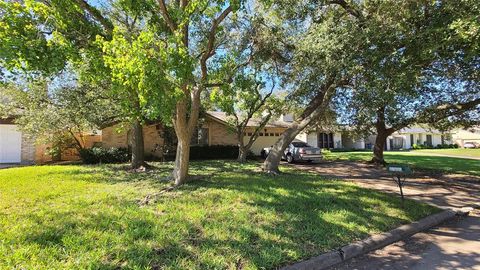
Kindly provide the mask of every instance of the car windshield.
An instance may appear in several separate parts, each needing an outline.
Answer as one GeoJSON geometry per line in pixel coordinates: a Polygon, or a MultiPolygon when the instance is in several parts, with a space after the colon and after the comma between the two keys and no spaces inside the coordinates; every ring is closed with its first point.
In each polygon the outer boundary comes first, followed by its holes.
{"type": "Polygon", "coordinates": [[[310,147],[307,143],[303,142],[292,142],[292,145],[295,147],[310,147]]]}

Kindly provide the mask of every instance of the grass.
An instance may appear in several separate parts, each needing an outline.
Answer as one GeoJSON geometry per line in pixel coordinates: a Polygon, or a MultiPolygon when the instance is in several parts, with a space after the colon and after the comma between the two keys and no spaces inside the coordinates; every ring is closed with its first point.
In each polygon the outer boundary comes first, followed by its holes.
{"type": "MultiPolygon", "coordinates": [[[[425,169],[442,172],[463,174],[480,176],[480,161],[478,160],[453,157],[449,157],[429,155],[421,150],[422,154],[417,154],[417,151],[405,152],[384,152],[384,155],[386,162],[391,163],[407,164],[414,168],[421,169],[425,169]]],[[[329,160],[341,160],[364,161],[369,161],[372,157],[372,152],[362,151],[355,151],[353,152],[335,152],[325,153],[325,158],[329,160]]]]}
{"type": "Polygon", "coordinates": [[[193,162],[191,172],[195,174],[215,174],[200,181],[190,183],[159,197],[156,202],[143,206],[137,204],[141,199],[167,185],[162,179],[170,171],[172,164],[156,164],[156,171],[134,174],[129,172],[121,165],[85,166],[49,166],[16,168],[0,170],[0,269],[267,269],[271,269],[327,251],[366,237],[421,218],[439,210],[430,206],[407,200],[405,209],[401,209],[398,197],[361,188],[353,184],[335,180],[328,180],[311,173],[288,170],[283,176],[269,177],[255,171],[259,164],[252,163],[241,165],[228,161],[193,162]]]}
{"type": "Polygon", "coordinates": [[[461,149],[433,149],[417,150],[413,153],[426,154],[434,154],[449,155],[462,157],[473,157],[480,158],[480,149],[463,149],[459,148],[461,149]]]}

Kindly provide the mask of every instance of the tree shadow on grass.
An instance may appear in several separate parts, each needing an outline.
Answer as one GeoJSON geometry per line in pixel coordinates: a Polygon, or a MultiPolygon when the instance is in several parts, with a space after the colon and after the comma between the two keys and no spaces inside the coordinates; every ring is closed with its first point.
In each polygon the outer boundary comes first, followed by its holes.
{"type": "MultiPolygon", "coordinates": [[[[252,164],[242,165],[218,161],[193,164],[192,169],[199,172],[217,173],[207,181],[189,183],[176,190],[165,195],[156,204],[146,207],[140,207],[133,201],[121,197],[110,203],[69,205],[69,210],[55,209],[41,213],[27,213],[22,217],[30,226],[17,241],[19,245],[30,244],[53,248],[56,261],[80,259],[81,267],[105,269],[122,268],[175,268],[202,269],[247,267],[272,269],[298,260],[307,258],[365,237],[370,233],[388,230],[397,225],[417,219],[432,209],[407,200],[406,211],[400,210],[400,199],[389,195],[375,192],[339,181],[325,180],[317,175],[302,172],[286,173],[276,177],[269,177],[252,171],[252,164]]],[[[127,178],[114,181],[139,181],[138,178],[127,178]]],[[[79,171],[73,173],[86,173],[79,171]]]]}

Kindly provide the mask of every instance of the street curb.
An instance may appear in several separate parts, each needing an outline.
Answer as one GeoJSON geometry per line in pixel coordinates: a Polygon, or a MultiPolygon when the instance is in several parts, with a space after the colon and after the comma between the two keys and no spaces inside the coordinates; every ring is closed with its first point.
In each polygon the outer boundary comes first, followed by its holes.
{"type": "Polygon", "coordinates": [[[461,209],[453,210],[445,210],[439,213],[431,215],[413,223],[404,225],[385,233],[377,234],[360,241],[347,245],[337,250],[325,253],[307,260],[283,267],[282,270],[319,270],[328,268],[343,262],[344,261],[367,253],[386,246],[417,233],[428,229],[446,221],[454,218],[457,216],[466,216],[474,209],[466,207],[461,209]]]}

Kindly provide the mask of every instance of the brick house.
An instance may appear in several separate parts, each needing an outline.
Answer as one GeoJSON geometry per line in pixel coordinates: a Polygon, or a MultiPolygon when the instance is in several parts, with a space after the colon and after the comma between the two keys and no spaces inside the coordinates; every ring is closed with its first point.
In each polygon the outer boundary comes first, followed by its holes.
{"type": "MultiPolygon", "coordinates": [[[[228,126],[228,117],[224,112],[212,111],[208,111],[200,122],[200,128],[196,130],[192,139],[192,145],[237,145],[236,133],[228,126]]],[[[260,131],[259,136],[252,146],[251,151],[256,155],[260,155],[262,149],[270,146],[274,144],[288,127],[293,120],[292,115],[282,115],[279,119],[266,125],[264,129],[260,131]]],[[[340,131],[326,131],[319,129],[306,133],[302,133],[297,136],[297,140],[304,141],[315,147],[326,148],[343,148],[342,136],[346,138],[340,131]]],[[[162,125],[158,123],[151,123],[143,126],[145,149],[145,154],[157,157],[162,156],[165,139],[164,129],[162,125]]],[[[130,133],[127,128],[123,128],[119,125],[115,125],[102,129],[102,147],[106,148],[115,147],[129,148],[130,133]]],[[[258,120],[252,119],[247,125],[247,129],[244,135],[244,140],[248,140],[254,131],[258,124],[258,120]]]]}

